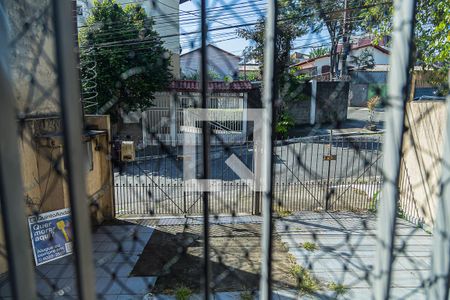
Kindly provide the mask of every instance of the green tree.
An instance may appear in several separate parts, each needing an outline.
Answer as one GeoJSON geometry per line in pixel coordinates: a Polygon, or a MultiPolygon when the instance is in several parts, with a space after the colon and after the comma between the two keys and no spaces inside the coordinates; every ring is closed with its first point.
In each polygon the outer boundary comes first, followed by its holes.
{"type": "MultiPolygon", "coordinates": [[[[95,70],[98,95],[97,99],[100,112],[105,113],[109,112],[113,118],[118,118],[121,109],[127,112],[137,110],[142,110],[152,105],[155,91],[165,90],[172,78],[170,67],[170,54],[163,46],[159,36],[153,28],[154,23],[152,19],[148,18],[144,10],[140,5],[130,4],[123,8],[113,0],[103,1],[95,0],[91,15],[87,18],[86,25],[80,32],[80,57],[82,67],[84,61],[95,61],[96,65],[95,70]]],[[[89,76],[88,70],[81,68],[82,78],[89,76]]],[[[87,86],[83,86],[84,91],[87,86]]]]}
{"type": "Polygon", "coordinates": [[[339,60],[338,45],[343,35],[344,1],[342,0],[326,0],[318,1],[298,0],[298,6],[306,17],[311,25],[311,29],[312,33],[319,33],[326,29],[329,35],[330,73],[333,78],[338,68],[339,60]]]}
{"type": "Polygon", "coordinates": [[[329,49],[325,47],[321,47],[317,48],[313,48],[309,54],[309,58],[314,58],[327,55],[330,53],[330,49],[329,49]]]}
{"type": "MultiPolygon", "coordinates": [[[[434,79],[436,84],[440,83],[442,93],[448,93],[448,86],[447,76],[450,66],[450,33],[449,29],[450,19],[450,1],[438,0],[418,0],[416,10],[416,18],[414,42],[414,50],[413,64],[423,66],[424,69],[434,69],[434,79]]],[[[387,1],[381,0],[365,0],[365,5],[370,7],[369,9],[359,12],[359,18],[364,19],[361,23],[361,27],[377,36],[378,40],[391,34],[392,30],[393,1],[389,1],[383,5],[387,1]]]]}
{"type": "MultiPolygon", "coordinates": [[[[338,45],[342,40],[344,33],[344,27],[348,36],[359,27],[353,16],[353,11],[360,7],[363,0],[347,0],[347,11],[345,8],[345,0],[318,0],[314,1],[308,0],[278,0],[279,7],[278,30],[279,28],[278,45],[279,57],[277,64],[282,71],[286,70],[288,61],[284,58],[289,55],[292,48],[292,44],[295,39],[309,33],[321,33],[325,28],[329,36],[329,45],[328,54],[330,54],[330,65],[332,78],[338,70],[340,52],[338,52],[338,45]],[[346,11],[348,20],[344,23],[344,17],[346,11]]],[[[239,35],[244,38],[253,41],[253,45],[248,49],[252,58],[262,61],[264,45],[264,25],[262,21],[252,29],[246,29],[238,31],[239,35]]]]}
{"type": "Polygon", "coordinates": [[[351,55],[351,61],[355,68],[359,70],[366,69],[373,69],[375,66],[375,62],[372,51],[366,48],[367,49],[362,50],[362,51],[359,56],[357,56],[351,55]]]}

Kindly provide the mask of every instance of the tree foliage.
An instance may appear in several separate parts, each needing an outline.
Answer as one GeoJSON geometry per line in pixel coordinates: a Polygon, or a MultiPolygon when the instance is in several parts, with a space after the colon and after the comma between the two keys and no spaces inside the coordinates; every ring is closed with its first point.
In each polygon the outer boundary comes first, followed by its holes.
{"type": "MultiPolygon", "coordinates": [[[[446,79],[450,66],[450,32],[449,28],[450,20],[450,1],[438,0],[418,0],[416,10],[416,21],[414,31],[414,64],[422,66],[426,69],[434,69],[436,74],[433,78],[441,78],[441,85],[449,84],[446,79]]],[[[360,12],[360,16],[363,20],[362,25],[365,29],[371,32],[380,38],[391,34],[393,25],[393,1],[389,1],[387,4],[383,5],[384,0],[365,0],[365,5],[372,6],[368,9],[360,12]]]]}
{"type": "Polygon", "coordinates": [[[372,51],[367,48],[366,48],[357,56],[351,55],[351,61],[357,70],[373,69],[375,66],[375,62],[372,51]]]}
{"type": "Polygon", "coordinates": [[[317,47],[319,48],[314,48],[310,51],[309,56],[309,58],[316,58],[322,56],[328,55],[330,53],[330,49],[325,47],[317,47]]]}
{"type": "MultiPolygon", "coordinates": [[[[343,24],[344,12],[344,0],[323,0],[319,1],[299,0],[297,4],[299,8],[308,20],[312,33],[319,33],[326,29],[329,36],[330,72],[333,78],[338,68],[339,60],[338,45],[342,38],[344,28],[343,24]]],[[[350,6],[350,2],[357,2],[350,0],[349,1],[350,6]]]]}
{"type": "MultiPolygon", "coordinates": [[[[121,108],[125,111],[142,110],[150,106],[154,97],[154,92],[163,90],[168,85],[172,78],[170,67],[170,53],[163,47],[163,43],[157,33],[153,28],[153,20],[147,16],[143,8],[136,4],[129,4],[123,8],[113,0],[103,1],[96,0],[90,15],[87,19],[86,24],[80,32],[80,54],[81,62],[88,60],[94,60],[96,64],[95,68],[98,98],[99,107],[108,107],[110,113],[116,116],[121,108]],[[113,99],[113,106],[109,101],[113,99]]],[[[88,76],[87,71],[82,68],[82,78],[88,76]]]]}

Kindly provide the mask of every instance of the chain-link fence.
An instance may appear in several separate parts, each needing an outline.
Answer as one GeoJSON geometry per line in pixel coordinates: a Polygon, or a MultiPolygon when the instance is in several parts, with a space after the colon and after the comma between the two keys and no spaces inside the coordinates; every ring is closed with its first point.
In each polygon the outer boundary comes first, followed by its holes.
{"type": "Polygon", "coordinates": [[[0,297],[20,299],[173,299],[216,298],[225,299],[282,298],[329,299],[445,299],[448,295],[449,270],[447,157],[446,104],[439,95],[446,92],[447,63],[442,27],[448,27],[448,5],[443,1],[431,1],[429,10],[423,1],[269,1],[255,0],[185,1],[174,0],[136,1],[5,0],[0,2],[0,55],[0,85],[2,104],[0,112],[0,191],[1,208],[0,297]]]}

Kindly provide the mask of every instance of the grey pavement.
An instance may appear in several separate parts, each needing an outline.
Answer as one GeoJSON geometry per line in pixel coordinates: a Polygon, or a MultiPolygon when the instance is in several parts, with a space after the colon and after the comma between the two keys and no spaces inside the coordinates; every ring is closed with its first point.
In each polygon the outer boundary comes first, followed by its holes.
{"type": "MultiPolygon", "coordinates": [[[[299,265],[310,270],[311,274],[325,285],[331,283],[342,285],[349,290],[339,299],[364,299],[373,298],[371,293],[373,270],[375,260],[376,236],[375,238],[376,217],[370,214],[340,213],[300,212],[276,223],[276,230],[289,249],[299,265]],[[303,248],[303,244],[308,242],[315,245],[318,249],[310,251],[303,248]]],[[[394,253],[393,274],[391,299],[425,299],[424,289],[422,285],[427,284],[430,269],[432,236],[416,226],[402,219],[398,219],[394,253]]],[[[319,291],[312,299],[326,299],[330,292],[319,291]]]]}
{"type": "MultiPolygon", "coordinates": [[[[274,299],[371,299],[372,273],[375,257],[375,237],[376,219],[375,215],[346,212],[298,212],[283,219],[277,219],[275,225],[276,232],[281,238],[298,264],[310,270],[311,274],[325,286],[330,283],[340,284],[348,290],[342,295],[337,295],[325,287],[313,295],[300,294],[294,290],[274,290],[274,299]],[[303,244],[307,242],[314,243],[318,248],[313,251],[304,250],[303,244]]],[[[129,275],[153,232],[152,226],[170,226],[184,224],[201,224],[202,218],[194,218],[188,219],[172,217],[146,221],[140,219],[136,225],[100,226],[93,235],[93,248],[95,261],[96,291],[99,299],[137,299],[176,299],[172,296],[162,295],[153,295],[149,293],[156,281],[157,277],[130,277],[129,275]]],[[[402,219],[398,219],[395,246],[395,260],[393,266],[392,299],[425,299],[423,284],[427,284],[430,265],[431,235],[414,225],[402,219]]],[[[40,266],[36,267],[36,279],[39,295],[44,299],[77,299],[76,276],[73,256],[68,256],[40,266]]],[[[216,224],[237,223],[260,223],[263,219],[258,216],[242,216],[233,218],[226,216],[220,216],[211,220],[216,224]]],[[[0,280],[0,299],[11,299],[11,293],[6,277],[0,280]]],[[[216,293],[213,298],[223,300],[241,299],[240,292],[216,293]]],[[[201,295],[195,295],[190,299],[201,299],[201,295]]]]}
{"type": "MultiPolygon", "coordinates": [[[[368,108],[363,107],[349,107],[347,113],[347,120],[341,123],[336,126],[336,124],[318,124],[314,126],[306,125],[297,126],[289,131],[290,136],[300,137],[309,136],[321,135],[325,135],[329,134],[330,130],[337,134],[362,133],[370,133],[372,132],[364,128],[366,126],[369,114],[368,108]]],[[[384,130],[384,108],[379,108],[375,110],[375,117],[374,119],[378,130],[384,130]]]]}
{"type": "MultiPolygon", "coordinates": [[[[115,225],[113,226],[101,226],[93,235],[93,249],[94,253],[96,281],[95,286],[98,299],[116,300],[121,299],[140,299],[151,290],[155,283],[157,277],[129,277],[130,273],[153,232],[153,228],[137,225],[115,225]]],[[[73,254],[36,267],[36,277],[37,291],[41,299],[78,299],[75,267],[73,254]]],[[[7,299],[11,297],[11,291],[7,277],[0,279],[0,299],[7,299]]]]}

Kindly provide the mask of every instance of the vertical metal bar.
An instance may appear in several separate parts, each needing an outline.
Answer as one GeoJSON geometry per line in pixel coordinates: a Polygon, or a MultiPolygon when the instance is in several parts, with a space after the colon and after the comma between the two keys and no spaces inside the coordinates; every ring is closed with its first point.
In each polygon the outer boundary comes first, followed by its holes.
{"type": "MultiPolygon", "coordinates": [[[[446,104],[447,108],[447,125],[445,131],[445,141],[441,163],[442,169],[440,180],[440,191],[436,218],[433,237],[431,279],[431,285],[428,294],[428,299],[449,299],[450,258],[450,205],[449,201],[450,197],[450,155],[448,155],[450,148],[450,95],[448,95],[446,104]]],[[[450,81],[450,72],[449,74],[449,83],[450,81]]]]}
{"type": "Polygon", "coordinates": [[[263,101],[262,144],[263,151],[261,165],[262,176],[261,180],[263,192],[262,195],[262,215],[263,219],[262,228],[262,242],[261,265],[260,290],[260,300],[268,300],[272,298],[271,276],[272,272],[272,232],[273,228],[272,211],[273,207],[272,202],[272,194],[273,184],[272,180],[273,166],[272,162],[273,154],[273,129],[274,105],[277,95],[277,79],[275,66],[276,56],[276,44],[277,0],[268,0],[265,28],[264,65],[264,76],[263,81],[264,85],[262,103],[263,101]]]}
{"type": "Polygon", "coordinates": [[[392,268],[398,192],[398,181],[403,140],[405,103],[407,99],[411,60],[415,10],[416,0],[394,0],[393,38],[392,51],[390,59],[390,69],[388,81],[388,101],[385,115],[386,127],[383,169],[384,177],[382,196],[378,218],[376,257],[374,276],[375,300],[389,299],[392,268]]]}
{"type": "MultiPolygon", "coordinates": [[[[288,170],[286,170],[286,196],[284,197],[285,203],[284,205],[286,209],[290,209],[290,194],[291,196],[290,189],[291,185],[290,184],[291,180],[288,179],[288,170]]],[[[292,166],[289,163],[289,154],[290,150],[289,148],[290,144],[288,143],[286,146],[286,164],[289,168],[289,170],[293,170],[292,166]]],[[[290,175],[291,179],[293,176],[292,172],[290,175]]]]}
{"type": "MultiPolygon", "coordinates": [[[[4,128],[0,142],[0,194],[1,210],[5,235],[9,272],[14,299],[24,300],[29,299],[35,299],[35,288],[34,271],[31,252],[25,212],[25,205],[22,182],[20,162],[18,158],[18,132],[14,102],[14,98],[8,68],[7,58],[8,54],[7,47],[8,43],[0,43],[0,92],[0,101],[1,105],[0,114],[0,128],[4,128]]],[[[7,41],[7,27],[6,14],[3,10],[2,2],[0,0],[0,40],[7,41]]]]}
{"type": "MultiPolygon", "coordinates": [[[[208,61],[207,54],[207,17],[206,7],[207,3],[206,0],[201,0],[201,85],[202,109],[208,109],[208,74],[207,65],[208,61]]],[[[211,268],[209,256],[210,247],[209,242],[209,192],[205,191],[203,194],[203,224],[204,244],[203,248],[204,262],[204,299],[209,300],[211,297],[210,292],[211,288],[210,284],[211,268]]],[[[203,141],[202,145],[203,147],[203,179],[210,179],[210,159],[209,155],[210,147],[210,123],[205,121],[202,123],[203,141]]]]}
{"type": "Polygon", "coordinates": [[[329,147],[328,160],[327,177],[326,181],[325,198],[325,211],[328,211],[329,209],[329,202],[331,195],[329,185],[330,187],[330,177],[331,165],[332,145],[332,129],[330,129],[329,140],[329,147]]]}
{"type": "Polygon", "coordinates": [[[86,197],[85,176],[84,163],[79,163],[84,161],[82,146],[82,115],[80,97],[80,88],[75,53],[73,47],[73,23],[69,22],[71,17],[71,0],[53,0],[53,12],[56,42],[56,54],[58,73],[58,82],[60,95],[64,141],[64,158],[67,168],[67,177],[74,230],[74,243],[77,272],[77,279],[79,291],[78,295],[79,299],[95,299],[95,281],[93,263],[91,230],[88,201],[86,197]]]}

